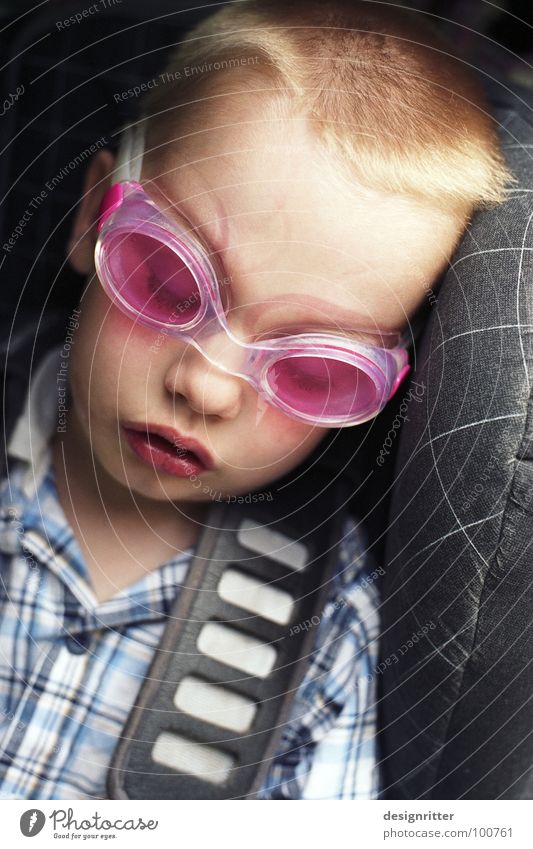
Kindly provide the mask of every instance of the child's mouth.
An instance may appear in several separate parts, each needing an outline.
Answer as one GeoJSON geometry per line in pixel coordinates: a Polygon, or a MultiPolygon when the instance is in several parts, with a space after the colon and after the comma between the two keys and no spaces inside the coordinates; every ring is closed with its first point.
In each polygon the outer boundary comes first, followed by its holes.
{"type": "Polygon", "coordinates": [[[138,457],[153,468],[178,477],[189,477],[200,474],[208,469],[210,465],[207,457],[200,458],[197,452],[188,447],[176,432],[166,431],[173,436],[172,440],[144,426],[122,426],[129,446],[138,457]]]}

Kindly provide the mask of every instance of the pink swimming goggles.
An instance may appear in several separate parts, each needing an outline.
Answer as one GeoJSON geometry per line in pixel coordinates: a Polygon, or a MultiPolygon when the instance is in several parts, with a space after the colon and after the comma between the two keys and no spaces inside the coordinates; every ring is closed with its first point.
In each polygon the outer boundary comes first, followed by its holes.
{"type": "MultiPolygon", "coordinates": [[[[215,367],[249,382],[268,403],[295,419],[324,427],[342,427],[356,425],[377,416],[409,372],[408,356],[400,334],[381,333],[397,347],[379,347],[328,332],[306,332],[250,343],[242,341],[230,330],[215,268],[216,264],[192,229],[167,216],[148,196],[139,182],[144,145],[143,130],[138,127],[123,134],[115,172],[115,182],[105,194],[101,206],[95,257],[97,273],[107,294],[128,317],[164,334],[192,343],[215,367]]],[[[224,283],[224,302],[229,287],[224,283]]]]}

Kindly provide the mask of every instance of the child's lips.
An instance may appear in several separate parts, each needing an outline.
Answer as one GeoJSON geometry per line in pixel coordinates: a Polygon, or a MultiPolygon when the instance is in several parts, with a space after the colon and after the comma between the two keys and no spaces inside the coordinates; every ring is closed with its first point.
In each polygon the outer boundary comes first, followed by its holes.
{"type": "Polygon", "coordinates": [[[149,423],[125,422],[123,427],[131,447],[144,459],[163,467],[172,474],[182,475],[182,471],[185,467],[189,474],[197,474],[210,469],[214,467],[213,459],[207,449],[196,440],[190,437],[185,437],[175,430],[168,427],[149,423]]]}

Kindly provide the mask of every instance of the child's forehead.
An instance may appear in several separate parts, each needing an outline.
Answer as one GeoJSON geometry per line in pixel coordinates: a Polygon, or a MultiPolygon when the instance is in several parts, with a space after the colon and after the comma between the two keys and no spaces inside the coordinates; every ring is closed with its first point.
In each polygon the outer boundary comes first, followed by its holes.
{"type": "Polygon", "coordinates": [[[205,228],[214,223],[264,242],[282,240],[288,242],[295,234],[325,248],[342,249],[358,239],[366,239],[362,232],[372,221],[378,206],[387,208],[387,215],[396,215],[399,222],[405,215],[404,203],[391,204],[384,196],[356,184],[335,159],[326,154],[302,117],[286,118],[261,115],[245,121],[243,115],[240,122],[220,124],[213,115],[208,126],[201,126],[193,133],[183,131],[151,156],[146,156],[140,179],[148,178],[171,205],[205,228]],[[351,224],[363,210],[364,220],[356,230],[351,224]]]}
{"type": "Polygon", "coordinates": [[[209,248],[221,256],[227,273],[246,299],[257,300],[258,287],[275,299],[290,292],[326,299],[331,303],[370,317],[363,326],[376,324],[384,329],[400,329],[420,301],[420,290],[433,282],[455,243],[458,225],[451,217],[406,198],[374,191],[356,183],[336,160],[327,156],[302,116],[276,116],[274,112],[258,113],[253,105],[247,112],[240,103],[238,120],[231,121],[220,107],[195,129],[185,122],[180,134],[150,157],[140,177],[159,204],[163,200],[170,215],[184,216],[198,232],[209,248]]]}
{"type": "Polygon", "coordinates": [[[179,122],[169,126],[165,139],[158,138],[156,146],[144,154],[143,173],[152,178],[174,173],[177,179],[185,179],[193,172],[199,180],[204,176],[213,189],[229,185],[242,185],[247,179],[259,182],[262,176],[274,186],[278,175],[280,183],[286,181],[292,170],[300,164],[322,161],[321,149],[310,130],[306,116],[268,107],[258,108],[257,98],[237,98],[233,96],[209,110],[195,108],[191,115],[187,110],[180,116],[179,122]]]}

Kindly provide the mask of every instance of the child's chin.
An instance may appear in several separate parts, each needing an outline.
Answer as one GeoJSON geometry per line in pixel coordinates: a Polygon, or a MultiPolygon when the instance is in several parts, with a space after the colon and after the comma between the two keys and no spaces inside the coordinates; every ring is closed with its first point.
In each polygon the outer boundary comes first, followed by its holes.
{"type": "Polygon", "coordinates": [[[200,502],[212,500],[204,491],[203,487],[194,486],[194,482],[186,478],[178,478],[160,471],[149,469],[141,474],[128,472],[127,478],[122,478],[121,483],[135,496],[164,503],[183,501],[189,501],[200,502]]]}

